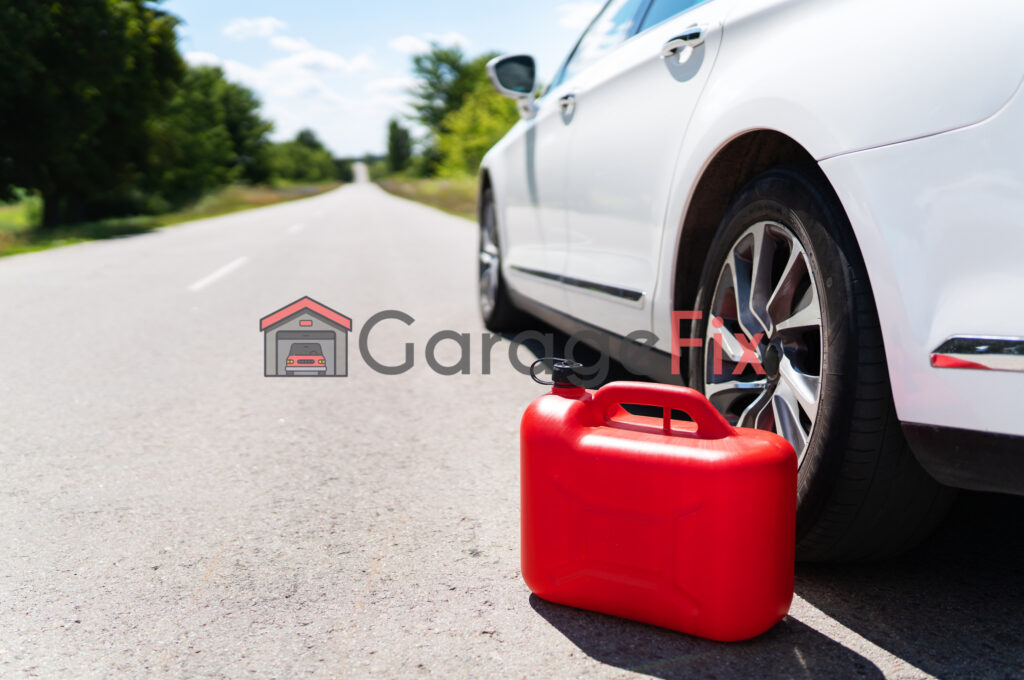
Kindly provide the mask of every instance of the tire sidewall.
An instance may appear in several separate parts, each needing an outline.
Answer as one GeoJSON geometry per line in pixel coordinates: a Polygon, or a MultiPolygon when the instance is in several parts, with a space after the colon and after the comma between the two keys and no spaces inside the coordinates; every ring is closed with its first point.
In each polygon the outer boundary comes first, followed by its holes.
{"type": "MultiPolygon", "coordinates": [[[[692,324],[691,337],[703,340],[710,314],[710,304],[724,260],[739,237],[757,222],[772,221],[784,225],[797,237],[807,254],[822,313],[822,346],[821,381],[817,413],[806,453],[799,468],[797,531],[798,541],[816,521],[837,480],[849,430],[848,423],[852,415],[858,361],[856,335],[856,269],[863,266],[849,258],[848,231],[848,221],[830,197],[798,170],[776,169],[757,177],[739,193],[723,220],[709,250],[702,273],[696,303],[703,316],[692,324]]],[[[705,347],[690,351],[690,383],[698,390],[704,390],[705,347]]]]}

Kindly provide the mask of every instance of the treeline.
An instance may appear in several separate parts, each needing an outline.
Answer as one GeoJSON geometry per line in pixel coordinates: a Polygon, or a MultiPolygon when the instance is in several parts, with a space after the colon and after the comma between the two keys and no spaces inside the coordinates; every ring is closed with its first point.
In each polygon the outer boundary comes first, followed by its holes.
{"type": "Polygon", "coordinates": [[[184,206],[210,191],[231,183],[314,182],[351,179],[350,162],[333,158],[312,131],[304,130],[291,142],[270,143],[271,123],[261,117],[259,100],[250,89],[226,79],[219,67],[186,65],[178,49],[175,30],[180,21],[148,0],[7,0],[0,4],[0,121],[0,201],[14,197],[16,186],[38,192],[43,198],[43,227],[120,215],[163,212],[184,206]]]}
{"type": "Polygon", "coordinates": [[[387,153],[384,160],[371,166],[371,175],[398,174],[415,177],[455,177],[475,175],[485,153],[519,120],[515,102],[495,92],[486,74],[486,64],[496,54],[490,53],[469,59],[459,47],[443,47],[434,43],[430,51],[413,57],[412,69],[416,82],[410,93],[413,98],[411,119],[426,132],[414,142],[411,131],[397,119],[389,120],[387,153]]]}

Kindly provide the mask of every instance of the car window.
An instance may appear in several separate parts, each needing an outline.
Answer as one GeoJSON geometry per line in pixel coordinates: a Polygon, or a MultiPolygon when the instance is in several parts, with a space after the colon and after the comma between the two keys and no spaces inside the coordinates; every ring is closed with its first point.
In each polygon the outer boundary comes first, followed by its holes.
{"type": "Polygon", "coordinates": [[[646,3],[646,0],[610,0],[580,40],[557,80],[560,82],[580,72],[609,52],[634,33],[638,13],[646,3]]]}
{"type": "Polygon", "coordinates": [[[639,30],[643,30],[660,23],[699,4],[707,0],[653,0],[644,17],[639,30]]]}

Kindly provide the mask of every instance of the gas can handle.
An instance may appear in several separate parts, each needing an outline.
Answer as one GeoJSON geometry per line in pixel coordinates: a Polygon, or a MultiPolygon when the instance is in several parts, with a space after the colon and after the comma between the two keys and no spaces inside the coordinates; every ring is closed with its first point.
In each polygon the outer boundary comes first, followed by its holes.
{"type": "Polygon", "coordinates": [[[610,409],[621,404],[630,404],[660,407],[664,409],[666,431],[670,430],[670,421],[671,409],[684,412],[693,418],[697,426],[697,436],[707,439],[717,439],[735,434],[734,429],[706,398],[702,393],[690,388],[652,383],[621,381],[608,384],[595,392],[591,403],[598,409],[602,419],[606,420],[610,409]]]}

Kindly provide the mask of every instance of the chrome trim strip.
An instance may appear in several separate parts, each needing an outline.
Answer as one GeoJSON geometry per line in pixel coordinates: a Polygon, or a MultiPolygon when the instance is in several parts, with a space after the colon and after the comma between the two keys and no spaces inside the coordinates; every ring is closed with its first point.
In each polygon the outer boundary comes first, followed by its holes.
{"type": "Polygon", "coordinates": [[[633,302],[640,302],[645,296],[645,292],[636,290],[608,285],[549,272],[511,265],[510,268],[518,272],[571,286],[620,298],[633,302]]]}
{"type": "Polygon", "coordinates": [[[952,336],[945,341],[931,353],[931,364],[936,367],[1015,372],[1024,372],[1024,338],[981,336],[952,336]]]}

